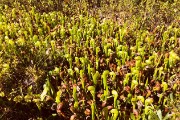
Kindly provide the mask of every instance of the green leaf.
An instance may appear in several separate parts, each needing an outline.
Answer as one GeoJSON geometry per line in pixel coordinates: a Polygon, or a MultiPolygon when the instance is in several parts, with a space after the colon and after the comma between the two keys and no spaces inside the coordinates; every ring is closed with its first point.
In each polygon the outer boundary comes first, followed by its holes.
{"type": "Polygon", "coordinates": [[[56,95],[56,103],[60,103],[62,101],[60,99],[62,92],[63,91],[59,90],[56,95]]]}
{"type": "Polygon", "coordinates": [[[0,92],[0,97],[4,97],[5,96],[4,92],[0,92]]]}
{"type": "Polygon", "coordinates": [[[131,120],[136,120],[136,119],[133,113],[130,113],[131,120]]]}
{"type": "Polygon", "coordinates": [[[41,101],[43,101],[47,94],[49,90],[49,89],[45,83],[44,88],[44,89],[42,93],[40,99],[41,97],[41,101]]]}
{"type": "Polygon", "coordinates": [[[148,116],[148,120],[160,120],[158,117],[158,115],[152,111],[151,111],[149,115],[148,116]]]}
{"type": "Polygon", "coordinates": [[[167,113],[163,119],[164,120],[169,120],[171,118],[172,114],[167,113]]]}
{"type": "Polygon", "coordinates": [[[159,109],[157,112],[157,114],[159,118],[159,120],[162,120],[162,111],[159,109]]]}

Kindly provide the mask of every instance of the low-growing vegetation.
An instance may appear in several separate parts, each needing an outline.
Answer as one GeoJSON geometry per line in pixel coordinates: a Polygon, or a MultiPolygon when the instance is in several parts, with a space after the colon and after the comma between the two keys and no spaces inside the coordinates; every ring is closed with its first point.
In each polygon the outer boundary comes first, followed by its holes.
{"type": "Polygon", "coordinates": [[[5,120],[27,120],[46,119],[50,120],[54,119],[61,120],[161,120],[178,120],[180,117],[180,100],[179,96],[180,88],[180,24],[180,0],[174,0],[103,0],[63,0],[1,0],[0,5],[0,119],[5,120]]]}

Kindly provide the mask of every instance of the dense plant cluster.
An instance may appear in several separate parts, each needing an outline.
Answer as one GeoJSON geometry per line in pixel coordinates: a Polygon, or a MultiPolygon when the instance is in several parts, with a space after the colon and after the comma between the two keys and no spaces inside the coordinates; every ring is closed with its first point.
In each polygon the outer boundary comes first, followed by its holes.
{"type": "Polygon", "coordinates": [[[180,59],[180,7],[179,9],[180,1],[176,0],[168,0],[164,1],[156,0],[148,0],[144,1],[138,0],[128,0],[120,1],[116,0],[104,1],[90,1],[80,0],[82,1],[68,0],[61,1],[57,0],[30,0],[26,1],[22,0],[16,0],[2,1],[0,2],[0,119],[41,119],[82,120],[113,120],[144,119],[157,120],[176,119],[180,117],[179,112],[180,103],[179,99],[180,59]]]}

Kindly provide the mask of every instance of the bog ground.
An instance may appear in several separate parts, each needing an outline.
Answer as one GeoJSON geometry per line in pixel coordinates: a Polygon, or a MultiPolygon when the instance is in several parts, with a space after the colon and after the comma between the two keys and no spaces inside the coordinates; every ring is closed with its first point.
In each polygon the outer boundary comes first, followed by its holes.
{"type": "Polygon", "coordinates": [[[132,120],[179,120],[180,116],[180,55],[180,0],[112,0],[108,1],[104,0],[40,0],[1,0],[0,3],[0,119],[5,120],[132,120]]]}

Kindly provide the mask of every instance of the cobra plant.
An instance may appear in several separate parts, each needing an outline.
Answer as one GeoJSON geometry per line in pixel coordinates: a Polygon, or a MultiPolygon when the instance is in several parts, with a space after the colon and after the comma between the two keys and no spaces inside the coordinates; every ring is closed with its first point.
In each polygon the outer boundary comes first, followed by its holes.
{"type": "Polygon", "coordinates": [[[104,90],[104,100],[106,101],[109,94],[109,91],[107,82],[109,71],[107,70],[105,70],[101,76],[103,80],[102,81],[103,86],[104,90]]]}

